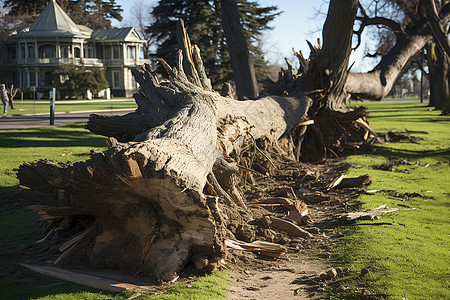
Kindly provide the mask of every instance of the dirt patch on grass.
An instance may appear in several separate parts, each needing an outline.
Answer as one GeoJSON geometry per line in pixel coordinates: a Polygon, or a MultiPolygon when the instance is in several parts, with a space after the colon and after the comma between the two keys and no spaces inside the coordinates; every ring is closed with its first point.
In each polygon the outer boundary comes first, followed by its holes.
{"type": "MultiPolygon", "coordinates": [[[[341,234],[338,227],[343,223],[337,220],[336,215],[343,213],[350,208],[347,202],[361,193],[362,189],[329,189],[329,183],[349,167],[339,159],[328,160],[324,163],[315,165],[306,164],[284,159],[276,159],[277,170],[273,176],[257,178],[253,185],[249,185],[246,190],[246,196],[250,211],[259,210],[257,215],[274,215],[281,218],[286,217],[287,212],[282,205],[273,205],[257,204],[264,198],[282,195],[291,199],[296,198],[303,201],[307,204],[311,221],[309,225],[301,227],[312,234],[312,239],[294,238],[276,230],[274,234],[282,234],[278,238],[278,243],[283,244],[288,250],[285,256],[277,259],[266,257],[253,253],[232,250],[232,255],[228,258],[229,266],[234,281],[228,295],[228,299],[270,299],[276,297],[280,299],[289,299],[295,296],[296,299],[309,299],[324,291],[324,283],[320,280],[320,276],[331,263],[330,258],[332,249],[341,234]]],[[[266,233],[268,229],[261,225],[255,229],[257,240],[270,240],[271,235],[266,233]]]]}

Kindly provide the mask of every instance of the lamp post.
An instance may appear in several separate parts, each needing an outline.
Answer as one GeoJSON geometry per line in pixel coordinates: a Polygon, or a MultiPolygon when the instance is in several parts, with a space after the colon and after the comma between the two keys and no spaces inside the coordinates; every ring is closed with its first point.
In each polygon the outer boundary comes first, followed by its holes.
{"type": "Polygon", "coordinates": [[[53,88],[52,91],[52,96],[50,100],[50,125],[54,125],[54,120],[55,106],[56,92],[56,88],[53,88]]]}

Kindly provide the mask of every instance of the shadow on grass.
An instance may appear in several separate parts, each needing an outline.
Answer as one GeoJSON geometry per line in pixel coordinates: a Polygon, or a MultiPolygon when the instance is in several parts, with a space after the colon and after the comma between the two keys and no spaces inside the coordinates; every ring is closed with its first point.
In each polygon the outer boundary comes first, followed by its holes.
{"type": "MultiPolygon", "coordinates": [[[[35,259],[41,255],[31,248],[36,240],[43,237],[44,232],[36,227],[36,223],[39,218],[36,213],[26,210],[16,196],[11,195],[0,195],[0,299],[29,299],[54,295],[62,293],[71,293],[100,292],[95,289],[46,276],[38,274],[23,267],[18,263],[30,263],[30,259],[35,259]]],[[[87,299],[80,295],[79,299],[87,299]]],[[[97,299],[101,297],[93,298],[90,299],[97,299]]]]}
{"type": "Polygon", "coordinates": [[[391,121],[391,120],[399,122],[408,123],[419,123],[423,122],[438,123],[450,123],[450,118],[444,118],[436,116],[437,117],[425,117],[418,114],[417,115],[413,115],[407,114],[409,115],[401,115],[387,116],[383,115],[375,116],[370,116],[369,121],[373,121],[377,119],[379,119],[382,121],[391,121]]]}
{"type": "Polygon", "coordinates": [[[16,191],[16,186],[10,186],[4,187],[6,186],[0,186],[0,195],[8,194],[12,194],[13,193],[16,191]]]}
{"type": "Polygon", "coordinates": [[[105,138],[91,133],[87,130],[83,128],[83,124],[71,124],[55,128],[49,127],[26,129],[18,131],[13,130],[9,131],[0,131],[0,145],[4,145],[4,147],[13,148],[38,147],[50,147],[48,146],[61,147],[92,146],[96,145],[99,147],[105,146],[105,138]]]}
{"type": "Polygon", "coordinates": [[[445,160],[450,160],[450,148],[439,150],[422,151],[408,150],[403,149],[401,150],[397,149],[393,149],[382,147],[376,147],[376,151],[377,155],[390,159],[406,159],[410,160],[427,158],[431,158],[445,160]]]}

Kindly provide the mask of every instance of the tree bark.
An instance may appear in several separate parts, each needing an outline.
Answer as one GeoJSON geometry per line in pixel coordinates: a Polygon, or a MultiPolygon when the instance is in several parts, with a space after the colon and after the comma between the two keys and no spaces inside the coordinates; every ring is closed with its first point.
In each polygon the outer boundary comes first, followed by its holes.
{"type": "MultiPolygon", "coordinates": [[[[93,131],[109,135],[107,152],[92,152],[89,161],[73,164],[56,164],[45,159],[21,165],[18,174],[22,196],[41,216],[42,220],[50,220],[58,226],[62,223],[82,223],[80,237],[75,238],[55,262],[62,265],[83,264],[96,268],[114,268],[129,272],[136,272],[168,281],[178,275],[186,265],[193,265],[205,272],[213,271],[225,254],[225,228],[217,198],[206,195],[204,191],[208,178],[218,178],[218,184],[224,187],[223,195],[233,189],[231,181],[221,178],[222,173],[229,179],[237,167],[225,161],[224,156],[237,156],[242,146],[243,137],[274,142],[296,125],[306,113],[312,101],[305,97],[267,97],[254,101],[238,101],[213,91],[204,71],[198,47],[191,46],[186,34],[181,32],[182,45],[177,66],[173,69],[162,61],[169,73],[170,82],[160,82],[149,66],[132,72],[143,91],[135,96],[138,106],[136,112],[122,117],[102,118],[94,115],[86,126],[93,131]],[[115,137],[128,142],[118,142],[115,137]],[[128,124],[123,123],[135,119],[128,124]]],[[[246,205],[239,201],[238,196],[230,193],[228,205],[246,205]]]]}
{"type": "MultiPolygon", "coordinates": [[[[289,139],[302,147],[302,154],[309,153],[312,160],[322,159],[327,153],[336,153],[331,149],[344,149],[346,145],[366,139],[370,129],[364,119],[367,111],[363,108],[342,112],[348,92],[358,95],[385,93],[385,89],[409,55],[401,51],[414,47],[412,37],[393,50],[394,58],[389,58],[394,67],[388,68],[388,58],[379,64],[379,74],[369,74],[381,90],[365,91],[363,84],[353,86],[347,70],[353,20],[344,20],[343,16],[355,17],[357,0],[332,0],[324,34],[324,48],[314,53],[306,76],[291,76],[289,97],[270,96],[255,100],[240,101],[221,95],[213,90],[204,70],[198,47],[192,46],[182,25],[178,32],[181,48],[177,64],[173,68],[161,61],[169,75],[169,81],[160,82],[149,66],[132,72],[143,91],[134,96],[139,109],[123,117],[101,117],[94,114],[86,126],[93,132],[109,136],[107,152],[92,152],[89,161],[73,164],[56,164],[45,159],[21,165],[18,172],[22,196],[41,217],[59,228],[68,228],[69,240],[60,240],[62,254],[55,262],[59,264],[83,264],[96,268],[114,268],[167,280],[174,278],[189,264],[204,272],[212,271],[226,254],[225,241],[226,230],[220,207],[237,205],[245,209],[245,203],[236,188],[233,178],[238,168],[236,162],[246,143],[270,145],[281,139],[289,139]],[[220,198],[206,194],[208,181],[220,198]],[[305,134],[305,121],[311,124],[305,134]],[[293,131],[300,135],[292,138],[293,131]]],[[[419,34],[418,39],[427,39],[419,34]]]]}
{"type": "Polygon", "coordinates": [[[256,99],[258,96],[258,85],[249,53],[247,42],[243,32],[237,4],[235,0],[220,0],[222,22],[231,61],[231,64],[235,80],[238,99],[256,99]]]}
{"type": "Polygon", "coordinates": [[[446,97],[450,93],[449,89],[448,78],[450,70],[450,59],[440,47],[438,44],[428,43],[426,47],[427,51],[427,58],[429,70],[428,74],[430,83],[430,101],[428,106],[433,107],[438,110],[440,110],[444,108],[446,97]]]}
{"type": "Polygon", "coordinates": [[[351,45],[353,30],[352,30],[358,6],[358,0],[343,0],[339,1],[331,1],[329,7],[325,24],[323,30],[323,47],[314,61],[322,77],[321,81],[327,83],[324,87],[326,91],[326,106],[332,110],[342,110],[345,105],[345,101],[347,97],[344,87],[346,83],[348,74],[348,66],[351,50],[351,45]]]}

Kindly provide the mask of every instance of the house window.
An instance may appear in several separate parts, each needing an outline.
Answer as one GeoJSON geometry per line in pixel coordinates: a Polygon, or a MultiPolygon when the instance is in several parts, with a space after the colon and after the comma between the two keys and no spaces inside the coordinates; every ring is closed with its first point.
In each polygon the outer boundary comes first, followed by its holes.
{"type": "Polygon", "coordinates": [[[75,53],[74,57],[76,58],[80,58],[81,56],[81,51],[79,47],[75,47],[74,50],[74,55],[75,53]]]}
{"type": "Polygon", "coordinates": [[[35,55],[34,46],[28,46],[28,57],[31,58],[35,58],[35,55]]]}
{"type": "Polygon", "coordinates": [[[65,46],[61,46],[62,58],[70,58],[71,54],[71,46],[67,45],[63,45],[65,46]]]}
{"type": "Polygon", "coordinates": [[[134,46],[128,46],[128,58],[131,59],[135,59],[136,57],[136,47],[134,46]]]}
{"type": "Polygon", "coordinates": [[[25,87],[25,77],[23,72],[20,72],[19,75],[19,83],[20,87],[25,87]]]}
{"type": "Polygon", "coordinates": [[[114,46],[112,47],[113,55],[113,59],[119,59],[120,57],[119,48],[118,46],[114,46]]]}
{"type": "Polygon", "coordinates": [[[29,74],[30,82],[29,86],[36,86],[36,73],[34,72],[30,72],[29,74]]]}
{"type": "Polygon", "coordinates": [[[55,56],[55,46],[49,45],[44,45],[39,48],[39,58],[54,58],[55,56]]]}
{"type": "Polygon", "coordinates": [[[102,59],[104,58],[103,55],[103,47],[99,45],[97,45],[96,48],[96,56],[98,59],[102,59]]]}
{"type": "Polygon", "coordinates": [[[21,58],[25,58],[25,47],[23,46],[20,47],[21,53],[21,58]]]}
{"type": "Polygon", "coordinates": [[[132,74],[130,70],[131,85],[133,89],[137,89],[138,87],[138,85],[136,81],[134,76],[132,74]]]}
{"type": "Polygon", "coordinates": [[[112,72],[113,76],[113,87],[115,88],[119,88],[120,86],[120,72],[118,71],[114,71],[112,72]]]}
{"type": "Polygon", "coordinates": [[[84,57],[87,58],[93,58],[93,50],[92,46],[86,46],[84,49],[84,57]]]}

